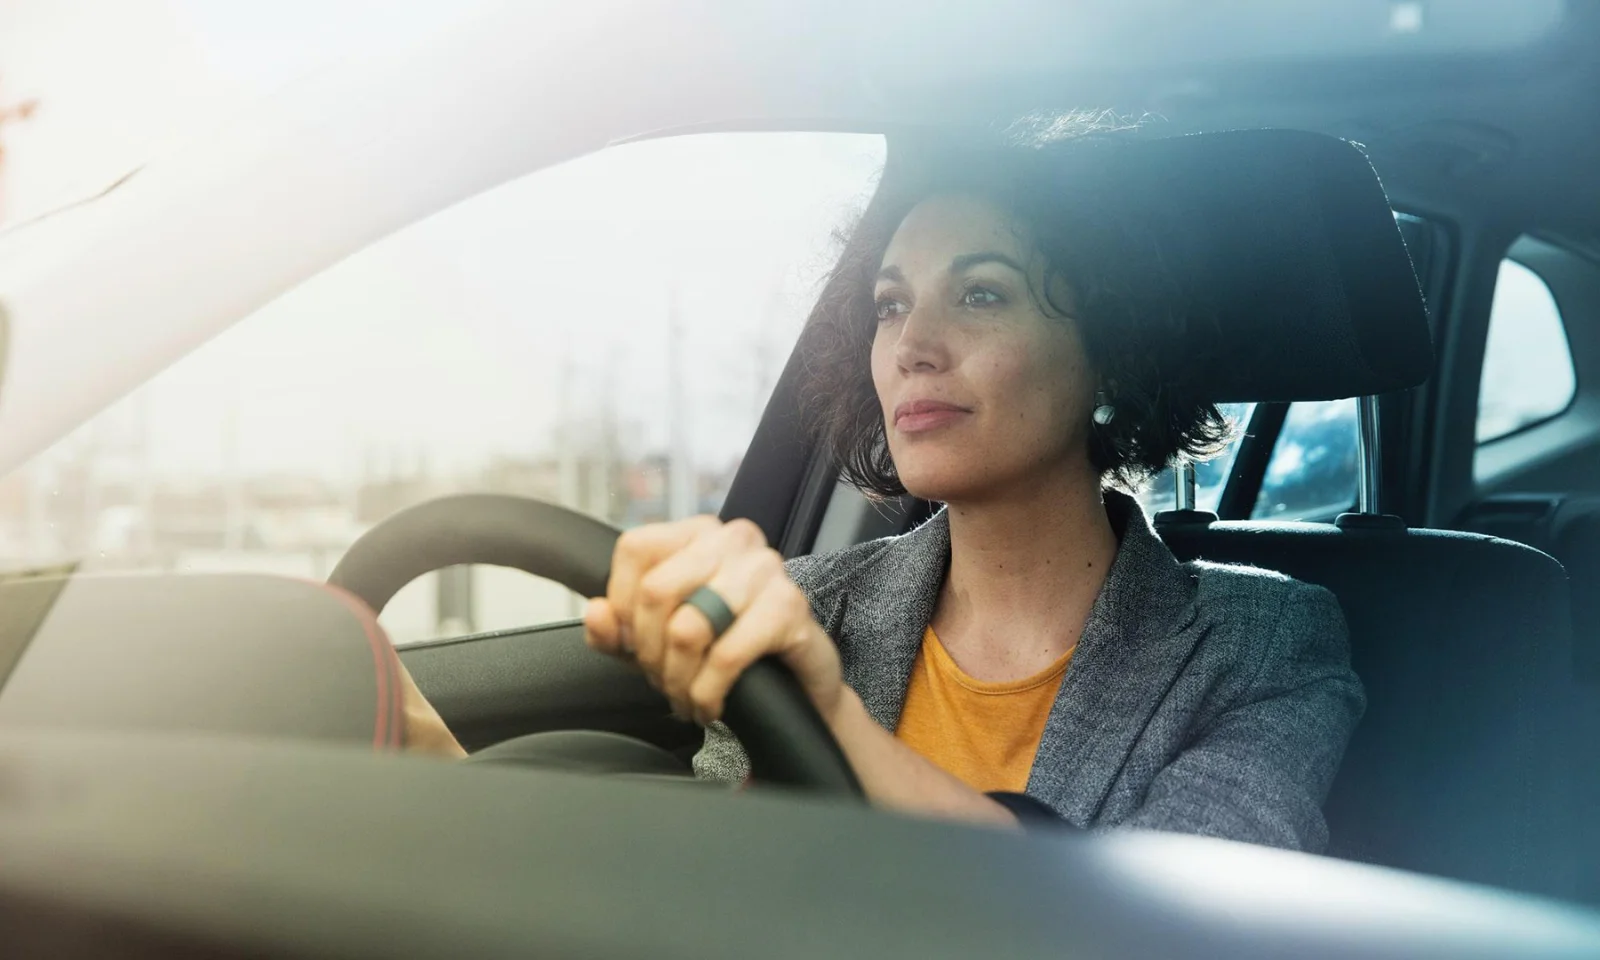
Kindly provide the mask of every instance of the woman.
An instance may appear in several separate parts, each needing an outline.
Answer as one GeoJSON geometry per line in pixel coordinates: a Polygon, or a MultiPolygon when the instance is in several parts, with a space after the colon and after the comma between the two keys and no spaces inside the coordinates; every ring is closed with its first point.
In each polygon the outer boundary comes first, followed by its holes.
{"type": "Polygon", "coordinates": [[[1117,144],[1052,137],[1023,146],[924,154],[915,170],[891,171],[855,233],[805,332],[813,375],[807,410],[849,481],[875,495],[911,494],[946,506],[914,532],[784,564],[752,523],[701,518],[638,528],[621,537],[606,597],[590,601],[584,620],[593,648],[635,660],[680,713],[708,726],[696,774],[736,782],[748,773],[741,747],[719,720],[731,683],[754,660],[775,653],[794,670],[876,804],[918,813],[1009,825],[1043,808],[1079,827],[1130,826],[1182,831],[1315,851],[1327,843],[1320,806],[1364,703],[1337,603],[1327,591],[1256,569],[1176,562],[1126,489],[1180,458],[1213,453],[1230,429],[1198,379],[1204,363],[1183,353],[1184,334],[1206,319],[1205,305],[1187,300],[1137,199],[1112,188],[1117,144]],[[714,637],[718,597],[733,619],[714,637]]]}

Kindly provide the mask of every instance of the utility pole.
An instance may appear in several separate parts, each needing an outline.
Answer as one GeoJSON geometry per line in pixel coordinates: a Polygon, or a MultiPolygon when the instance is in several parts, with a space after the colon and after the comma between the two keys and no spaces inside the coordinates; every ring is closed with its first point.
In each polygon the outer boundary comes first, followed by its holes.
{"type": "Polygon", "coordinates": [[[591,468],[590,497],[589,511],[595,516],[614,523],[622,519],[614,497],[621,472],[617,423],[616,394],[616,371],[620,358],[618,345],[613,342],[608,345],[604,369],[600,376],[602,391],[597,428],[595,461],[591,468]]]}
{"type": "MultiPolygon", "coordinates": [[[[575,446],[577,438],[573,423],[575,416],[575,405],[571,398],[575,388],[574,363],[571,344],[569,339],[564,347],[557,387],[557,420],[555,434],[557,465],[557,498],[560,505],[573,509],[581,509],[581,493],[579,481],[578,453],[575,446]]],[[[566,600],[567,616],[574,618],[580,616],[582,602],[577,595],[569,593],[566,600]]]]}
{"type": "Polygon", "coordinates": [[[578,452],[576,448],[577,432],[574,428],[576,413],[571,394],[575,388],[573,362],[569,344],[562,360],[558,385],[556,440],[558,501],[563,506],[574,509],[581,509],[581,492],[579,482],[578,452]]]}
{"type": "MultiPolygon", "coordinates": [[[[0,128],[29,119],[38,107],[38,99],[27,99],[8,105],[0,100],[0,128]]],[[[4,140],[0,138],[0,224],[5,221],[5,203],[4,180],[6,154],[4,140]]]]}
{"type": "Polygon", "coordinates": [[[668,288],[668,502],[668,519],[679,519],[698,513],[698,497],[691,451],[683,357],[685,333],[679,308],[677,286],[674,280],[668,288]]]}

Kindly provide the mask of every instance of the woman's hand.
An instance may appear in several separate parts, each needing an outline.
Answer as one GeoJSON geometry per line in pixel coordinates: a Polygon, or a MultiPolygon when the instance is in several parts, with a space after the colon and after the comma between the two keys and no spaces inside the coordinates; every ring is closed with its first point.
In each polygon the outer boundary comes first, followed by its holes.
{"type": "Polygon", "coordinates": [[[704,725],[721,718],[728,690],[743,671],[764,655],[777,655],[795,674],[819,711],[832,727],[846,698],[837,649],[815,620],[804,594],[787,577],[780,554],[768,546],[760,528],[745,519],[724,523],[710,516],[644,526],[623,533],[616,546],[606,597],[590,600],[584,615],[587,643],[601,652],[633,659],[679,714],[704,725]],[[731,626],[715,642],[707,616],[684,601],[702,585],[720,594],[736,616],[731,626]]]}
{"type": "Polygon", "coordinates": [[[914,813],[1014,827],[1017,819],[1005,808],[921,757],[873,720],[854,691],[843,683],[839,655],[834,643],[812,617],[807,599],[787,577],[780,555],[768,547],[758,526],[740,519],[724,524],[714,518],[701,517],[677,522],[648,525],[624,533],[617,542],[606,597],[590,600],[584,616],[588,644],[602,652],[634,660],[680,714],[704,725],[721,718],[727,694],[737,677],[761,656],[776,655],[794,672],[856,771],[869,798],[877,803],[914,813]],[[702,585],[718,593],[736,615],[731,627],[714,641],[707,616],[684,601],[702,585]]]}

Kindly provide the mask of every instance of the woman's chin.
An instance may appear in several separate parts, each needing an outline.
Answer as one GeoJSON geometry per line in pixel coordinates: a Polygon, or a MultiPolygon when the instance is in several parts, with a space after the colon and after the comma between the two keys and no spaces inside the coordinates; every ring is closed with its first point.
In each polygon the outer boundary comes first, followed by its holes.
{"type": "Polygon", "coordinates": [[[964,470],[952,468],[943,470],[915,469],[899,472],[901,483],[911,495],[920,499],[937,502],[956,502],[977,498],[989,485],[988,478],[974,475],[970,468],[964,470]]]}

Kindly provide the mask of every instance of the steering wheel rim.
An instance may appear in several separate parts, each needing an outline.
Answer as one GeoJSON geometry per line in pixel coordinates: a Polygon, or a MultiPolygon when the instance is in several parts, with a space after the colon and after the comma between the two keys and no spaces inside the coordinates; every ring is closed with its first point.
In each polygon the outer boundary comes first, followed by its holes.
{"type": "MultiPolygon", "coordinates": [[[[496,494],[464,494],[436,499],[395,513],[358,538],[335,567],[327,582],[359,597],[378,613],[408,583],[420,576],[454,565],[481,564],[509,567],[557,582],[587,597],[604,595],[618,528],[561,506],[530,498],[496,494]]],[[[863,791],[840,747],[789,668],[770,656],[752,665],[734,684],[727,697],[724,720],[744,745],[756,780],[819,792],[863,798],[863,791]]]]}

